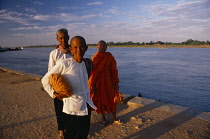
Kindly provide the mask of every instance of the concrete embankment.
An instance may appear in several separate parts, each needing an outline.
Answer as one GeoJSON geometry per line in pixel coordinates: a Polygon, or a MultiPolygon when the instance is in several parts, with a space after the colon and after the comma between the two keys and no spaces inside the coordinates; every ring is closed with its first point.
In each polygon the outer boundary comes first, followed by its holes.
{"type": "MultiPolygon", "coordinates": [[[[176,139],[185,138],[196,138],[201,139],[206,138],[210,138],[210,113],[170,104],[160,102],[139,97],[136,97],[124,94],[125,102],[118,104],[117,117],[124,123],[120,125],[112,123],[110,114],[107,114],[107,126],[102,127],[97,124],[101,117],[96,112],[92,111],[91,122],[91,127],[88,138],[93,139],[104,138],[108,139],[117,138],[138,138],[142,139],[159,138],[165,139],[172,138],[176,139]]],[[[1,114],[0,119],[0,138],[5,139],[27,138],[38,139],[42,138],[47,139],[57,138],[57,127],[53,101],[44,90],[40,81],[43,76],[18,71],[2,67],[0,67],[0,110],[1,114]]]]}

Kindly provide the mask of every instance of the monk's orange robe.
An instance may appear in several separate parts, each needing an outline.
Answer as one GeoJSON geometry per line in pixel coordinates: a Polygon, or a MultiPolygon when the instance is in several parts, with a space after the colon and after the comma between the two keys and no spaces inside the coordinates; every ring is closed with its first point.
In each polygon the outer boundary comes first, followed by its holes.
{"type": "Polygon", "coordinates": [[[114,90],[114,85],[119,82],[117,66],[116,65],[116,61],[112,54],[110,52],[100,53],[102,52],[97,52],[97,53],[93,55],[92,59],[94,66],[91,75],[89,79],[90,95],[92,100],[94,104],[97,108],[97,110],[96,110],[98,114],[105,114],[105,112],[110,113],[116,112],[117,106],[115,102],[114,104],[114,94],[116,90],[115,88],[114,90]],[[94,86],[94,84],[97,89],[97,92],[95,93],[92,92],[92,87],[94,86]]]}

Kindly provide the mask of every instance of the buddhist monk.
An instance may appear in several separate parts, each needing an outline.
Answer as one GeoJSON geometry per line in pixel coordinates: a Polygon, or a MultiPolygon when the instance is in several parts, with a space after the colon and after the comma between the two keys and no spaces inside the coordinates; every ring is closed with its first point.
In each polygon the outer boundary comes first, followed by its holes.
{"type": "Polygon", "coordinates": [[[117,103],[114,102],[115,91],[118,91],[119,88],[118,83],[119,83],[118,72],[116,64],[116,60],[110,52],[106,52],[107,48],[107,45],[105,41],[101,40],[102,41],[99,41],[97,46],[98,52],[92,56],[92,60],[94,65],[91,75],[88,82],[89,83],[90,91],[91,98],[94,104],[97,108],[96,112],[102,115],[102,119],[99,123],[100,125],[105,126],[106,124],[106,120],[105,113],[112,114],[113,122],[119,124],[121,124],[120,120],[116,118],[117,103]]]}

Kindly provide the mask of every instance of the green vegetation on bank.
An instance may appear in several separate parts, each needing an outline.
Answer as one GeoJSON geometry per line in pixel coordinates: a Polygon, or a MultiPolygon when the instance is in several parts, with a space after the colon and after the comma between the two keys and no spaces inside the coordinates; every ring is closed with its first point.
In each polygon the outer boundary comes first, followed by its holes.
{"type": "Polygon", "coordinates": [[[32,46],[34,45],[28,46],[23,47],[25,48],[52,48],[58,46],[54,44],[55,45],[40,45],[32,46]]]}
{"type": "MultiPolygon", "coordinates": [[[[186,48],[210,48],[210,42],[209,40],[205,41],[201,41],[189,39],[187,41],[179,43],[167,42],[158,41],[156,42],[152,41],[148,42],[141,42],[143,43],[136,42],[136,43],[131,41],[125,42],[107,42],[107,45],[110,47],[154,47],[167,48],[171,47],[186,48]]],[[[55,44],[53,45],[44,45],[30,46],[26,46],[23,48],[44,48],[49,47],[49,48],[57,46],[55,44]]],[[[97,45],[98,44],[86,44],[90,47],[93,47],[97,45]]]]}

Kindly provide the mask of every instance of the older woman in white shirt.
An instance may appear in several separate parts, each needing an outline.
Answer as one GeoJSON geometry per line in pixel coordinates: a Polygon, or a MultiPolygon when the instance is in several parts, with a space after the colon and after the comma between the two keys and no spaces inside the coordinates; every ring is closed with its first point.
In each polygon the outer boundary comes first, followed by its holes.
{"type": "MultiPolygon", "coordinates": [[[[67,59],[68,58],[73,57],[70,54],[69,49],[69,45],[68,43],[69,39],[68,30],[63,28],[61,29],[59,29],[56,33],[56,38],[59,43],[59,45],[52,51],[51,52],[49,56],[48,69],[49,72],[56,64],[59,60],[67,59]]],[[[63,107],[63,101],[62,101],[57,98],[55,98],[54,101],[55,110],[57,121],[58,128],[59,132],[59,137],[57,137],[61,139],[65,136],[63,135],[64,129],[64,125],[63,123],[65,115],[62,111],[63,107]]]]}
{"type": "Polygon", "coordinates": [[[56,33],[57,38],[56,38],[59,43],[60,44],[56,46],[56,49],[50,52],[48,66],[48,71],[53,67],[55,66],[57,62],[61,59],[66,59],[72,57],[69,53],[69,45],[68,43],[69,39],[68,30],[66,29],[59,29],[56,33]]]}
{"type": "Polygon", "coordinates": [[[87,46],[84,38],[80,36],[76,36],[71,39],[70,46],[71,44],[70,50],[73,56],[74,57],[61,61],[60,61],[49,71],[46,74],[42,79],[42,83],[44,88],[52,98],[55,98],[53,87],[50,85],[49,78],[51,74],[60,74],[64,76],[70,84],[71,85],[73,90],[73,94],[69,97],[67,98],[63,98],[63,112],[66,113],[66,118],[64,121],[66,124],[64,136],[66,138],[87,138],[90,126],[90,122],[91,108],[96,109],[96,108],[90,98],[90,94],[88,87],[88,76],[85,64],[83,61],[83,57],[87,49],[87,46]]]}

